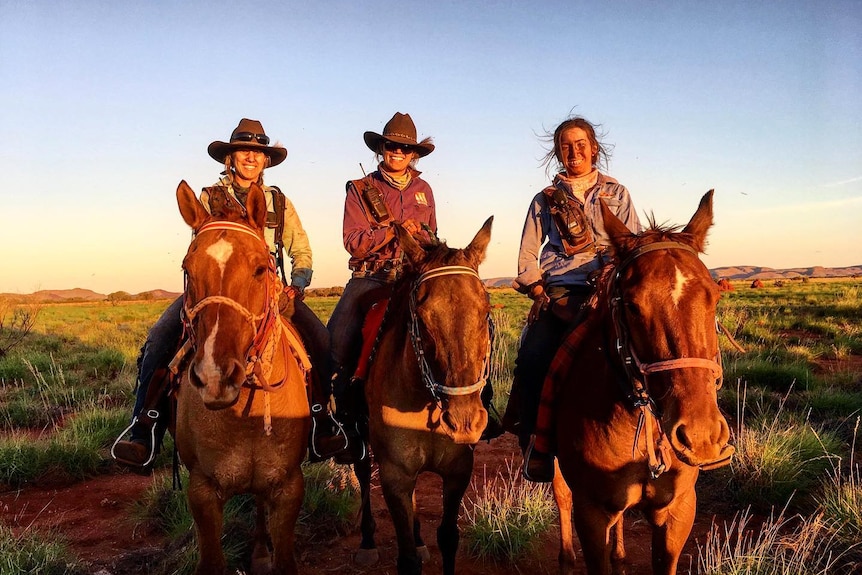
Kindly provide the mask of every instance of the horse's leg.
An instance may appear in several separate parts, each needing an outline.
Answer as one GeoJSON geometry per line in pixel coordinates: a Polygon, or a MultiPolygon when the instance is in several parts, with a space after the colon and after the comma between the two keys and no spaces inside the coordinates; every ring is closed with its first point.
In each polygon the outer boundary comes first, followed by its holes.
{"type": "Polygon", "coordinates": [[[413,528],[414,515],[413,498],[416,480],[415,475],[409,475],[401,467],[396,464],[385,465],[385,461],[380,464],[380,478],[383,494],[395,529],[398,547],[397,571],[398,575],[420,575],[422,570],[422,562],[417,552],[413,528]]]}
{"type": "Polygon", "coordinates": [[[257,495],[256,499],[256,514],[254,540],[255,544],[252,552],[251,563],[251,571],[254,575],[270,573],[271,565],[271,556],[268,545],[267,514],[265,503],[261,497],[257,495]]]}
{"type": "Polygon", "coordinates": [[[221,544],[224,500],[218,495],[209,480],[200,473],[196,473],[192,470],[189,477],[189,483],[187,495],[190,509],[194,520],[199,550],[199,559],[195,574],[202,575],[222,574],[226,572],[226,563],[221,544]]]}
{"type": "Polygon", "coordinates": [[[624,544],[624,516],[622,513],[616,522],[611,527],[610,535],[611,555],[611,561],[612,573],[615,575],[626,575],[626,570],[624,562],[626,556],[624,544]]]}
{"type": "Polygon", "coordinates": [[[469,451],[467,457],[469,463],[458,465],[459,469],[443,477],[443,510],[441,522],[437,530],[437,541],[442,557],[443,575],[454,575],[456,556],[459,544],[460,536],[457,520],[463,497],[469,485],[473,463],[473,452],[469,451]]]}
{"type": "Polygon", "coordinates": [[[652,558],[653,574],[658,575],[676,575],[678,562],[684,546],[690,534],[694,522],[696,511],[696,495],[693,485],[688,491],[677,493],[671,504],[664,508],[657,510],[647,510],[644,515],[653,526],[652,537],[652,558]]]}
{"type": "Polygon", "coordinates": [[[361,500],[361,521],[360,526],[361,538],[360,547],[355,556],[354,560],[357,565],[364,567],[375,565],[379,560],[379,554],[374,539],[376,524],[372,512],[370,494],[371,496],[371,477],[372,469],[370,457],[366,457],[354,464],[354,471],[360,486],[361,500]]]}
{"type": "Polygon", "coordinates": [[[268,529],[273,545],[273,554],[272,575],[295,575],[298,571],[294,552],[295,528],[303,499],[304,481],[300,467],[290,470],[288,476],[279,489],[273,489],[270,498],[270,511],[268,525],[268,529]]]}
{"type": "Polygon", "coordinates": [[[417,552],[423,564],[430,561],[430,553],[421,535],[421,524],[416,511],[415,492],[414,493],[413,502],[414,520],[413,524],[414,536],[417,552]]]}
{"type": "Polygon", "coordinates": [[[558,508],[560,520],[560,532],[559,573],[563,575],[573,575],[575,571],[575,553],[573,543],[572,516],[572,492],[562,476],[557,459],[555,459],[555,473],[552,485],[554,497],[558,508]]]}
{"type": "Polygon", "coordinates": [[[618,521],[622,521],[622,512],[611,514],[597,506],[588,504],[580,504],[575,509],[573,514],[575,527],[582,547],[582,551],[589,575],[611,575],[611,548],[609,542],[610,529],[618,521]]]}

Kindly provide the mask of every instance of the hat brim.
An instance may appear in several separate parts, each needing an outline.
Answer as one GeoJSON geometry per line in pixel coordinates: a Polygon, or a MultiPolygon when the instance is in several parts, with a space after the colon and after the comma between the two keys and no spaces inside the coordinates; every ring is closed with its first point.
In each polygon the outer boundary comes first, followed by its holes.
{"type": "Polygon", "coordinates": [[[382,141],[389,141],[407,145],[414,149],[419,157],[424,157],[434,151],[435,147],[433,143],[429,143],[415,142],[407,138],[395,136],[386,136],[370,131],[366,131],[363,136],[365,142],[368,148],[377,153],[379,150],[379,146],[382,141]]]}
{"type": "Polygon", "coordinates": [[[221,164],[223,164],[227,156],[236,150],[245,149],[249,149],[262,152],[270,158],[270,167],[278,165],[286,159],[287,153],[286,148],[278,146],[265,146],[252,142],[237,142],[231,143],[218,141],[214,141],[208,146],[207,151],[210,157],[221,164]]]}

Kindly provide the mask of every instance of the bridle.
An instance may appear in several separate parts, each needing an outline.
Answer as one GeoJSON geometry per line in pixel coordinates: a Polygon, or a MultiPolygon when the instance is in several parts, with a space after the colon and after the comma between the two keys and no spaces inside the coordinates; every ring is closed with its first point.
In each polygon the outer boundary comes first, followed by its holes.
{"type": "MultiPolygon", "coordinates": [[[[668,448],[660,421],[662,414],[659,407],[649,392],[648,379],[651,374],[678,369],[703,368],[710,370],[716,382],[716,387],[720,388],[722,384],[722,371],[720,351],[717,350],[715,358],[675,358],[648,363],[640,361],[632,346],[629,329],[625,319],[624,302],[622,291],[622,274],[638,257],[650,252],[660,250],[682,250],[693,254],[698,258],[698,251],[689,245],[673,241],[662,241],[642,246],[636,249],[616,267],[609,280],[610,310],[616,333],[615,350],[626,374],[630,387],[623,385],[623,391],[630,403],[636,408],[640,410],[633,449],[633,456],[636,449],[641,431],[646,427],[649,465],[651,475],[654,480],[667,469],[662,452],[668,448]],[[658,437],[658,454],[651,440],[653,422],[657,423],[658,437]]],[[[703,464],[698,467],[704,470],[712,469],[728,464],[731,458],[727,457],[716,461],[703,464]]]]}
{"type": "MultiPolygon", "coordinates": [[[[220,295],[207,296],[190,307],[187,298],[183,305],[183,320],[184,330],[192,349],[196,349],[195,320],[199,313],[208,306],[218,304],[226,305],[234,310],[250,324],[255,335],[245,355],[246,361],[246,386],[259,387],[266,391],[275,391],[284,384],[284,379],[274,384],[268,382],[276,343],[282,334],[282,326],[279,316],[278,300],[280,291],[274,256],[269,253],[268,268],[264,284],[266,291],[265,306],[261,313],[256,314],[232,298],[220,295]]],[[[243,233],[252,236],[262,243],[268,254],[264,239],[253,229],[241,223],[226,221],[214,221],[205,224],[196,230],[195,237],[210,231],[226,231],[243,233]]],[[[186,271],[186,282],[189,278],[186,271]]]]}
{"type": "Polygon", "coordinates": [[[421,274],[412,285],[409,300],[410,321],[409,326],[410,337],[420,370],[423,382],[440,409],[444,410],[442,404],[445,397],[470,395],[483,389],[490,373],[490,360],[494,337],[494,326],[490,314],[487,318],[489,337],[482,369],[475,383],[465,386],[447,386],[438,382],[435,378],[424,349],[419,317],[417,311],[417,295],[419,286],[426,281],[443,276],[454,275],[466,275],[474,277],[481,282],[477,271],[467,266],[442,266],[421,274]]]}

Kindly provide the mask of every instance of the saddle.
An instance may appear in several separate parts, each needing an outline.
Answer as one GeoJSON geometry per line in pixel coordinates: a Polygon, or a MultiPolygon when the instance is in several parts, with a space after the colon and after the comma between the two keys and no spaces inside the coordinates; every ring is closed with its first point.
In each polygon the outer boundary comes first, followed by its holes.
{"type": "Polygon", "coordinates": [[[362,345],[358,361],[357,367],[353,375],[353,379],[363,381],[366,379],[371,365],[376,347],[377,339],[384,320],[389,301],[389,297],[383,297],[372,304],[364,319],[362,330],[362,345]]]}

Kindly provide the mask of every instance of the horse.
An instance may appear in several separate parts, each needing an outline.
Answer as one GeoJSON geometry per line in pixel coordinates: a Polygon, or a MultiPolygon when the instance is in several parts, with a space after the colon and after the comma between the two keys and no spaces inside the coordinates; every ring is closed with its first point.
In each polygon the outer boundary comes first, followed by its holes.
{"type": "MultiPolygon", "coordinates": [[[[488,416],[480,397],[489,373],[492,336],[489,296],[477,272],[490,239],[492,216],[465,249],[451,249],[442,242],[426,251],[407,231],[396,225],[397,238],[405,254],[405,274],[394,285],[364,389],[368,413],[368,437],[372,454],[379,467],[379,478],[384,498],[396,531],[398,551],[397,566],[398,575],[418,575],[430,555],[421,537],[414,499],[417,476],[422,472],[434,472],[442,478],[443,508],[437,535],[444,575],[453,575],[460,536],[457,521],[463,496],[469,485],[473,468],[473,450],[487,424],[488,416]]],[[[362,542],[354,560],[361,565],[372,565],[380,559],[374,542],[375,523],[370,506],[371,461],[368,456],[354,465],[362,497],[360,530],[362,542]]]]}
{"type": "Polygon", "coordinates": [[[728,464],[734,451],[728,425],[716,402],[722,376],[715,316],[720,290],[697,255],[704,251],[706,235],[713,222],[711,189],[685,228],[652,225],[640,234],[634,234],[602,204],[602,215],[614,255],[613,262],[604,268],[586,320],[574,327],[556,355],[545,386],[542,409],[549,409],[549,397],[555,397],[554,433],[558,459],[553,486],[561,520],[560,573],[574,574],[575,562],[571,523],[572,517],[589,575],[625,574],[623,534],[624,513],[631,508],[641,509],[652,530],[652,573],[675,575],[681,551],[690,533],[696,513],[695,483],[700,471],[728,464]]]}
{"type": "Polygon", "coordinates": [[[176,195],[183,219],[195,232],[183,262],[186,279],[183,314],[190,347],[177,393],[176,444],[180,458],[189,471],[187,497],[194,521],[200,555],[195,574],[226,573],[226,563],[220,543],[225,503],[236,494],[254,493],[257,508],[256,539],[252,562],[253,572],[293,575],[298,572],[294,554],[294,530],[303,498],[304,482],[300,466],[305,457],[310,421],[305,379],[310,364],[295,329],[279,314],[278,298],[281,291],[275,263],[262,236],[268,210],[262,189],[253,184],[244,209],[221,189],[211,187],[210,215],[185,181],[180,182],[176,195]],[[273,553],[266,547],[269,537],[273,553]]]}

